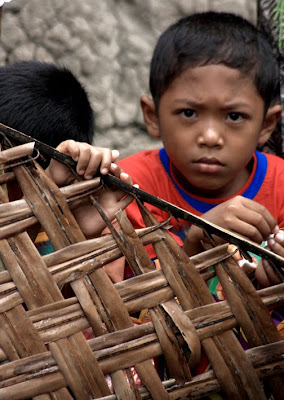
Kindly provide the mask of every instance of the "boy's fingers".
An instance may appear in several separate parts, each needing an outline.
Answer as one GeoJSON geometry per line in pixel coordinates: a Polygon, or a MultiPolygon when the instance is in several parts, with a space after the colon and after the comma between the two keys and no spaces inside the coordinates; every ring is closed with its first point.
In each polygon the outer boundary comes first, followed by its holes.
{"type": "Polygon", "coordinates": [[[122,171],[120,166],[118,164],[112,163],[111,163],[109,168],[109,172],[113,175],[119,178],[122,171]]]}
{"type": "Polygon", "coordinates": [[[275,238],[269,238],[268,241],[268,245],[270,249],[270,250],[279,255],[282,257],[284,257],[284,242],[282,239],[282,233],[280,238],[279,239],[278,234],[273,237],[275,238]]]}
{"type": "Polygon", "coordinates": [[[244,221],[247,225],[243,234],[244,235],[259,243],[264,240],[266,240],[271,233],[276,224],[275,220],[266,208],[256,203],[249,202],[245,208],[237,208],[236,214],[240,221],[244,221]]]}
{"type": "MultiPolygon", "coordinates": [[[[133,185],[133,182],[132,177],[126,173],[124,172],[123,171],[120,175],[120,179],[125,182],[129,184],[129,185],[133,185]]],[[[134,185],[136,187],[138,187],[138,185],[134,185]]]]}
{"type": "Polygon", "coordinates": [[[114,162],[118,159],[120,154],[118,150],[112,150],[111,159],[112,157],[111,161],[114,162]]]}
{"type": "Polygon", "coordinates": [[[284,245],[284,232],[283,230],[279,230],[275,235],[274,238],[277,243],[282,244],[284,245]]]}
{"type": "Polygon", "coordinates": [[[264,259],[263,261],[262,259],[262,265],[266,276],[268,281],[268,286],[272,284],[272,285],[280,283],[280,281],[278,277],[276,275],[273,268],[268,261],[264,259]]]}
{"type": "Polygon", "coordinates": [[[115,176],[120,177],[121,169],[115,164],[111,164],[116,161],[119,156],[119,152],[116,150],[111,150],[107,148],[98,147],[92,146],[86,143],[78,142],[73,141],[75,140],[68,140],[61,143],[57,146],[57,150],[69,155],[73,158],[74,161],[77,161],[77,166],[76,170],[79,175],[84,176],[85,179],[89,179],[93,177],[99,169],[102,174],[106,174],[111,171],[115,176]]]}
{"type": "Polygon", "coordinates": [[[110,149],[104,148],[99,148],[100,152],[101,150],[102,157],[101,162],[100,171],[102,174],[106,174],[110,171],[112,160],[112,152],[110,149]]]}
{"type": "Polygon", "coordinates": [[[111,163],[110,170],[111,173],[115,176],[119,178],[123,181],[131,185],[133,185],[133,182],[131,176],[123,171],[119,165],[114,163],[111,163]]]}
{"type": "Polygon", "coordinates": [[[243,236],[247,237],[251,240],[257,243],[261,243],[262,241],[266,239],[271,231],[268,225],[264,222],[261,223],[261,227],[256,224],[255,219],[252,215],[248,216],[247,212],[243,212],[243,210],[239,210],[237,215],[228,222],[229,229],[243,236]]]}
{"type": "Polygon", "coordinates": [[[76,169],[78,174],[84,176],[86,179],[89,174],[90,174],[90,170],[99,166],[99,162],[97,160],[95,156],[91,162],[91,150],[90,148],[83,145],[80,146],[80,151],[76,169]]]}
{"type": "Polygon", "coordinates": [[[79,147],[77,143],[73,140],[67,140],[62,142],[55,148],[59,151],[69,155],[75,160],[73,161],[77,161],[80,153],[79,147]]]}
{"type": "Polygon", "coordinates": [[[103,173],[107,173],[109,169],[111,162],[111,153],[110,149],[98,148],[88,145],[80,145],[80,153],[78,162],[77,167],[77,171],[80,175],[84,175],[86,179],[92,178],[96,174],[99,169],[103,173]]]}

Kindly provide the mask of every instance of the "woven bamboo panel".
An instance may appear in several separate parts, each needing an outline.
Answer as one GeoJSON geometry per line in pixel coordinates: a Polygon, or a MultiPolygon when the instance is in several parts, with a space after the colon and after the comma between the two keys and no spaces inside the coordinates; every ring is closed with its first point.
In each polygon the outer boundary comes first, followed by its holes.
{"type": "Polygon", "coordinates": [[[116,215],[121,229],[103,237],[90,240],[85,239],[68,206],[73,200],[86,195],[90,196],[98,210],[103,211],[91,193],[100,185],[98,178],[58,189],[39,166],[31,160],[32,146],[23,144],[0,153],[0,162],[11,166],[0,178],[1,183],[16,181],[23,192],[23,199],[9,202],[4,191],[1,192],[0,217],[0,256],[5,267],[0,273],[0,400],[34,398],[39,400],[88,399],[160,399],[201,398],[220,391],[226,399],[266,399],[270,391],[275,399],[283,399],[284,345],[268,311],[284,303],[284,283],[257,291],[227,250],[227,244],[211,248],[189,259],[168,233],[167,228],[160,225],[141,203],[140,208],[147,228],[135,231],[123,211],[116,215]],[[134,277],[114,285],[102,267],[124,254],[134,273],[134,277]],[[56,251],[48,255],[41,256],[26,231],[36,224],[41,224],[56,251]],[[213,275],[217,275],[226,293],[227,301],[215,302],[207,287],[206,280],[213,275]],[[201,353],[205,353],[213,368],[197,376],[194,371],[200,361],[201,353]],[[235,327],[242,327],[251,349],[244,351],[234,333],[235,327]],[[162,268],[156,270],[145,249],[147,244],[153,244],[162,268]],[[132,316],[147,308],[151,317],[148,322],[140,325],[134,324],[132,316]],[[164,359],[166,375],[162,380],[152,362],[156,357],[164,359]],[[72,295],[64,297],[60,289],[63,285],[72,287],[72,295]],[[132,377],[134,368],[142,384],[138,388],[132,377]],[[94,336],[88,340],[86,333],[91,330],[94,336]],[[106,380],[111,381],[112,393],[106,380]]]}

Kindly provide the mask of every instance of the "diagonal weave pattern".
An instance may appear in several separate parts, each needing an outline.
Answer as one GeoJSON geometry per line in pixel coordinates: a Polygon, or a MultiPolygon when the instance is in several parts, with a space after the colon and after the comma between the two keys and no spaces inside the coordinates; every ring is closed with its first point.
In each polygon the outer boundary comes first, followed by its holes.
{"type": "Polygon", "coordinates": [[[212,248],[189,259],[168,233],[167,229],[160,225],[141,203],[140,208],[146,226],[144,230],[135,231],[123,211],[117,214],[121,232],[116,232],[109,223],[112,233],[104,237],[90,240],[85,239],[70,210],[68,204],[79,197],[89,195],[99,211],[104,213],[91,193],[99,186],[98,178],[59,189],[36,163],[30,160],[31,146],[23,145],[1,152],[1,163],[14,163],[20,160],[28,162],[24,165],[15,165],[0,177],[1,183],[15,181],[22,187],[23,199],[8,203],[5,191],[1,191],[0,220],[0,256],[5,268],[0,274],[0,400],[33,398],[41,400],[86,399],[160,399],[199,398],[221,390],[225,398],[240,399],[267,399],[263,384],[273,393],[274,399],[283,399],[284,343],[267,311],[284,303],[284,283],[257,292],[249,280],[227,251],[227,244],[212,248]],[[124,254],[136,277],[114,285],[102,267],[124,254]],[[55,250],[52,254],[41,257],[26,231],[38,222],[47,234],[55,250]],[[227,301],[215,303],[205,281],[215,273],[218,277],[226,294],[227,301]],[[205,353],[212,366],[211,371],[195,376],[194,371],[200,360],[201,351],[205,353]],[[134,325],[130,316],[146,308],[152,319],[143,325],[134,325]],[[162,355],[166,366],[166,381],[161,380],[151,360],[162,355]],[[244,351],[233,332],[238,325],[242,328],[250,345],[250,350],[244,351]],[[154,246],[162,268],[156,270],[145,249],[151,242],[154,246]],[[135,369],[144,386],[137,388],[132,378],[131,367],[135,369]],[[60,289],[64,284],[72,287],[72,297],[64,298],[60,289]],[[91,327],[95,337],[88,340],[83,333],[91,327]],[[110,375],[114,394],[110,390],[104,375],[110,375]]]}

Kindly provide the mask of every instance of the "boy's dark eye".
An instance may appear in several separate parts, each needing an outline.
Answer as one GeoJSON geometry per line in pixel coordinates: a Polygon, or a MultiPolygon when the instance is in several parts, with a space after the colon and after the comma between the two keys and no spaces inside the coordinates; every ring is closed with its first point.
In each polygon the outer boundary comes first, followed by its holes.
{"type": "Polygon", "coordinates": [[[241,120],[243,116],[241,116],[243,115],[237,112],[232,112],[228,114],[228,117],[231,121],[236,122],[241,120]]]}
{"type": "Polygon", "coordinates": [[[191,109],[185,109],[183,110],[182,111],[183,115],[187,118],[190,118],[194,116],[195,115],[195,111],[191,109]]]}

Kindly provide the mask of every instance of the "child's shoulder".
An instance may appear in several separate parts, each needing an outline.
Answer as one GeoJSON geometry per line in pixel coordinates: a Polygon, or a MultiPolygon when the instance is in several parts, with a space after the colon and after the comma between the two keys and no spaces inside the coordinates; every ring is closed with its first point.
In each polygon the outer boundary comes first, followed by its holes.
{"type": "Polygon", "coordinates": [[[132,166],[142,165],[145,167],[150,166],[150,167],[160,162],[159,153],[160,149],[148,149],[150,150],[145,150],[135,153],[124,158],[119,161],[118,164],[124,169],[125,167],[132,166]]]}
{"type": "Polygon", "coordinates": [[[265,154],[266,158],[270,160],[272,160],[277,163],[279,162],[282,163],[284,162],[284,158],[281,157],[277,155],[270,153],[265,153],[267,152],[261,154],[265,154]]]}
{"type": "Polygon", "coordinates": [[[262,153],[266,155],[265,156],[267,160],[268,167],[271,169],[279,170],[283,171],[284,163],[284,159],[276,155],[268,153],[262,153]]]}
{"type": "Polygon", "coordinates": [[[266,164],[264,181],[268,184],[270,185],[277,186],[281,185],[283,188],[284,182],[284,159],[280,157],[273,154],[267,153],[261,153],[266,156],[265,157],[267,164],[266,164]]]}
{"type": "Polygon", "coordinates": [[[134,183],[138,183],[141,188],[150,190],[149,185],[153,185],[156,187],[160,181],[160,183],[168,179],[166,172],[161,162],[159,154],[160,149],[152,149],[150,150],[144,150],[129,156],[119,161],[118,164],[120,165],[124,172],[128,173],[133,179],[134,183]]]}

